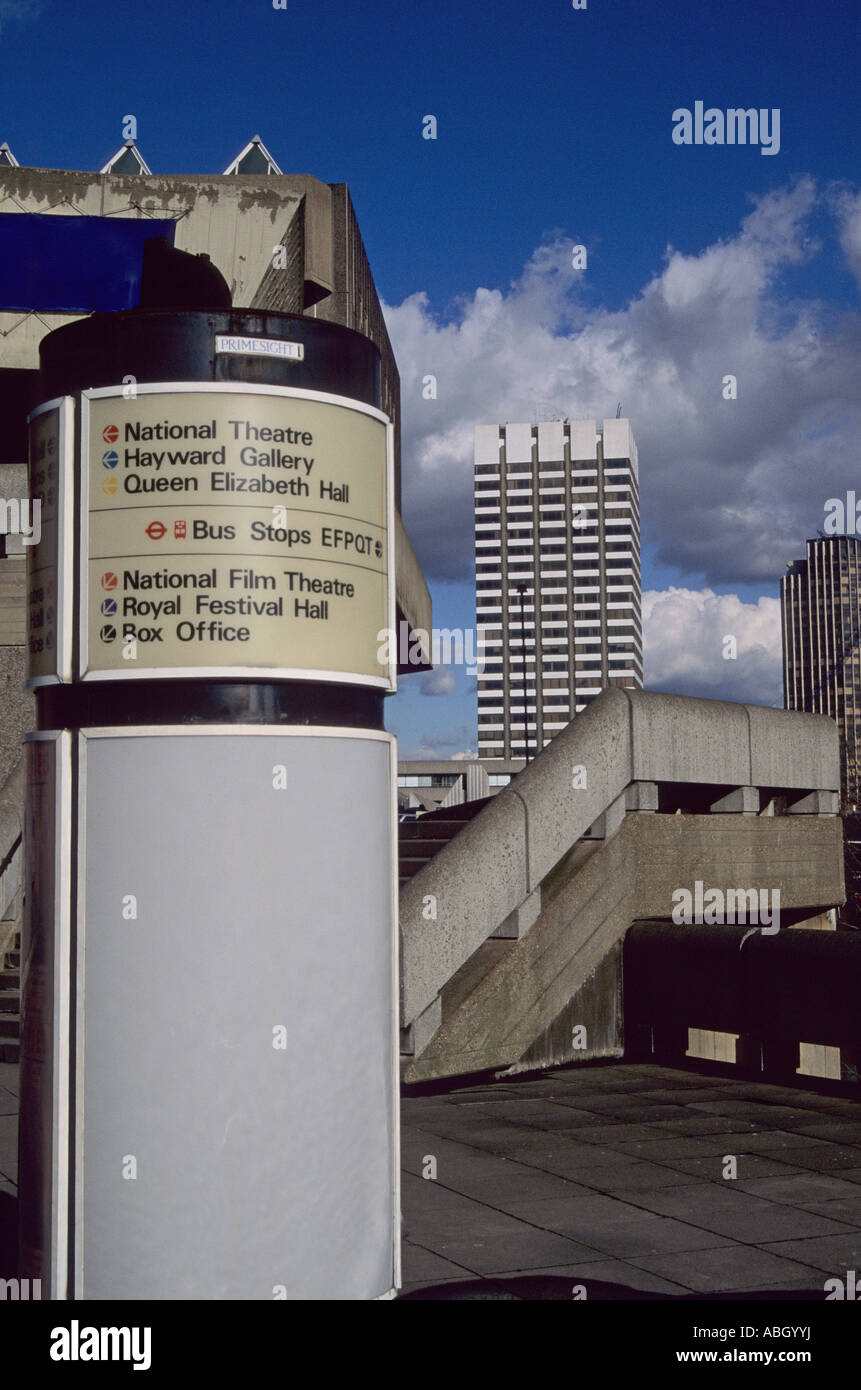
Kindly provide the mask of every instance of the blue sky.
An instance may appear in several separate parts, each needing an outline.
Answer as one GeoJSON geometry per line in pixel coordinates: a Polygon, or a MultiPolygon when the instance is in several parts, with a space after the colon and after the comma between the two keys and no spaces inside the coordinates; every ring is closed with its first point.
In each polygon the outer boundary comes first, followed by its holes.
{"type": "MultiPolygon", "coordinates": [[[[774,702],[780,699],[774,601],[779,573],[821,522],[824,500],[856,484],[861,213],[858,202],[859,5],[851,0],[731,0],[708,6],[685,0],[590,0],[583,11],[566,0],[356,4],[354,0],[289,0],[282,11],[266,0],[191,0],[122,6],[97,0],[66,6],[0,0],[0,32],[4,61],[0,132],[23,165],[97,169],[120,144],[123,116],[137,116],[140,148],[154,172],[220,172],[252,134],[259,132],[284,170],[349,183],[401,366],[404,390],[406,518],[431,580],[440,627],[473,623],[467,436],[472,424],[557,409],[572,416],[592,407],[611,414],[620,398],[640,444],[645,589],[654,591],[646,684],[774,702]],[[700,100],[713,107],[779,108],[781,149],[771,157],[756,147],[678,146],[671,140],[672,112],[700,100]],[[716,634],[732,621],[742,638],[738,665],[715,664],[716,634]],[[713,380],[738,371],[738,410],[721,411],[713,380]],[[573,242],[588,247],[588,270],[572,278],[568,253],[573,242]],[[425,371],[439,375],[439,400],[423,403],[418,385],[425,371]],[[438,139],[420,138],[425,114],[438,118],[438,139]]],[[[474,744],[475,696],[460,669],[432,682],[412,676],[390,707],[404,750],[465,751],[474,744]]]]}

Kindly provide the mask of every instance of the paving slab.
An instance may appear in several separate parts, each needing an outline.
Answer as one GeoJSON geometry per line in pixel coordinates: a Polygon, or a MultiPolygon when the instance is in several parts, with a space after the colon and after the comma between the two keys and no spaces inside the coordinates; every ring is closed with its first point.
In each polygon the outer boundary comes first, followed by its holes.
{"type": "Polygon", "coordinates": [[[560,1201],[524,1202],[513,1210],[523,1220],[577,1240],[605,1254],[626,1256],[684,1250],[700,1250],[731,1243],[722,1237],[675,1220],[660,1217],[609,1197],[595,1197],[560,1201]]]}
{"type": "Polygon", "coordinates": [[[812,1294],[821,1288],[822,1280],[816,1269],[793,1257],[788,1250],[781,1256],[767,1250],[745,1245],[731,1244],[725,1247],[691,1252],[638,1257],[635,1263],[642,1268],[683,1285],[692,1292],[703,1293],[751,1292],[763,1290],[810,1290],[812,1294]]]}
{"type": "Polygon", "coordinates": [[[861,1147],[861,1122],[851,1122],[838,1119],[830,1119],[817,1115],[817,1117],[802,1124],[793,1126],[793,1133],[819,1138],[829,1141],[851,1146],[861,1147]]]}
{"type": "Polygon", "coordinates": [[[403,1241],[402,1246],[402,1278],[404,1287],[445,1280],[472,1279],[476,1271],[467,1269],[409,1241],[403,1241]]]}
{"type": "Polygon", "coordinates": [[[13,1183],[17,1182],[18,1132],[18,1118],[16,1113],[11,1115],[0,1115],[0,1176],[13,1183]]]}
{"type": "Polygon", "coordinates": [[[599,1116],[593,1112],[577,1109],[571,1106],[555,1105],[553,1111],[541,1116],[530,1114],[522,1120],[509,1117],[509,1122],[520,1128],[539,1128],[558,1133],[569,1133],[579,1141],[588,1137],[586,1132],[599,1128],[606,1127],[608,1135],[620,1129],[628,1127],[622,1119],[605,1115],[599,1116]]]}
{"type": "MultiPolygon", "coordinates": [[[[650,1127],[666,1135],[693,1136],[723,1133],[727,1130],[726,1117],[707,1115],[692,1110],[691,1112],[672,1119],[654,1121],[650,1127]]],[[[735,1133],[751,1133],[759,1131],[757,1126],[738,1117],[733,1117],[732,1128],[735,1133]]]]}
{"type": "Polygon", "coordinates": [[[735,1155],[737,1178],[725,1178],[723,1172],[723,1155],[714,1154],[700,1157],[665,1159],[667,1165],[680,1172],[705,1181],[725,1182],[736,1187],[758,1178],[779,1177],[805,1172],[782,1161],[773,1155],[751,1154],[735,1155]]]}
{"type": "MultiPolygon", "coordinates": [[[[687,1288],[626,1262],[602,1258],[591,1262],[562,1267],[552,1267],[533,1271],[536,1277],[561,1277],[570,1280],[572,1285],[585,1287],[587,1301],[605,1298],[608,1293],[600,1285],[609,1286],[620,1292],[629,1289],[634,1292],[646,1292],[669,1296],[685,1295],[689,1292],[687,1288]]],[[[515,1271],[503,1271],[496,1277],[503,1278],[515,1271]]]]}
{"type": "Polygon", "coordinates": [[[404,1172],[484,1202],[490,1206],[499,1206],[499,1201],[520,1195],[534,1198],[581,1195],[588,1195],[589,1190],[536,1168],[530,1168],[509,1159],[490,1155],[447,1141],[428,1146],[421,1144],[416,1146],[412,1135],[411,1142],[405,1148],[402,1167],[404,1172]],[[436,1159],[436,1178],[424,1178],[425,1161],[430,1155],[436,1159]]]}
{"type": "Polygon", "coordinates": [[[20,1094],[19,1079],[19,1065],[12,1063],[0,1062],[0,1087],[10,1091],[16,1096],[20,1094]]]}
{"type": "Polygon", "coordinates": [[[821,1141],[814,1141],[822,1146],[813,1151],[808,1144],[803,1148],[786,1147],[779,1151],[784,1161],[795,1166],[816,1171],[838,1171],[845,1168],[851,1169],[858,1164],[859,1154],[857,1149],[828,1144],[821,1141]]]}
{"type": "Polygon", "coordinates": [[[624,1142],[661,1138],[661,1133],[656,1127],[640,1123],[630,1123],[605,1117],[601,1124],[589,1124],[578,1129],[576,1138],[580,1141],[613,1147],[624,1142]]]}
{"type": "Polygon", "coordinates": [[[692,1157],[703,1157],[716,1156],[718,1149],[724,1147],[711,1137],[664,1135],[641,1140],[622,1141],[618,1146],[620,1150],[630,1157],[665,1162],[692,1157]]]}
{"type": "Polygon", "coordinates": [[[613,1193],[651,1191],[699,1182],[698,1177],[677,1171],[670,1167],[637,1160],[624,1160],[607,1164],[601,1164],[589,1169],[576,1169],[577,1181],[598,1191],[613,1193]]]}
{"type": "Polygon", "coordinates": [[[856,1192],[851,1196],[834,1197],[823,1201],[809,1202],[804,1203],[804,1209],[830,1219],[861,1229],[861,1195],[856,1192]]]}
{"type": "Polygon", "coordinates": [[[857,1201],[861,1214],[861,1193],[853,1183],[846,1180],[845,1170],[840,1171],[839,1176],[802,1170],[795,1170],[779,1176],[753,1178],[748,1180],[739,1179],[736,1185],[743,1190],[770,1200],[806,1208],[809,1204],[841,1198],[857,1201]]]}
{"type": "Polygon", "coordinates": [[[778,1255],[794,1259],[834,1276],[844,1275],[847,1269],[861,1270],[861,1231],[852,1231],[841,1235],[823,1236],[806,1239],[788,1239],[778,1242],[764,1242],[762,1248],[778,1255]]]}
{"type": "Polygon", "coordinates": [[[542,1268],[551,1264],[569,1264],[581,1262],[594,1252],[589,1248],[560,1236],[536,1228],[528,1224],[511,1219],[506,1229],[492,1229],[472,1223],[456,1231],[446,1231],[422,1237],[425,1247],[449,1261],[483,1275],[495,1274],[503,1270],[520,1272],[542,1268]]]}
{"type": "Polygon", "coordinates": [[[557,1132],[524,1129],[507,1141],[506,1154],[511,1157],[540,1155],[541,1165],[549,1171],[555,1171],[551,1163],[556,1160],[568,1162],[571,1166],[592,1167],[603,1161],[630,1161],[627,1156],[606,1145],[599,1145],[578,1141],[573,1134],[561,1134],[557,1132]]]}
{"type": "Polygon", "coordinates": [[[792,1237],[815,1237],[846,1234],[848,1230],[844,1223],[836,1222],[803,1209],[791,1207],[712,1183],[663,1189],[643,1195],[642,1204],[650,1210],[682,1220],[706,1230],[716,1232],[748,1244],[765,1245],[769,1242],[792,1237]]]}
{"type": "MultiPolygon", "coordinates": [[[[703,1134],[690,1137],[692,1143],[696,1141],[698,1148],[681,1157],[694,1157],[698,1154],[720,1154],[765,1153],[779,1155],[782,1149],[801,1149],[816,1150],[821,1146],[827,1148],[827,1144],[816,1138],[778,1130],[755,1129],[748,1131],[734,1129],[735,1119],[727,1122],[733,1126],[728,1132],[703,1134]]],[[[787,1157],[783,1161],[790,1162],[787,1157]]]]}
{"type": "Polygon", "coordinates": [[[407,1132],[407,1128],[415,1128],[423,1133],[430,1134],[487,1149],[491,1143],[513,1142],[523,1137],[525,1128],[500,1120],[495,1122],[493,1119],[460,1121],[456,1118],[446,1117],[442,1119],[421,1119],[414,1125],[402,1126],[402,1132],[407,1132]]]}
{"type": "Polygon", "coordinates": [[[795,1126],[811,1122],[811,1114],[809,1110],[777,1104],[770,1104],[749,1100],[722,1100],[718,1101],[696,1103],[692,1108],[707,1114],[725,1116],[729,1119],[736,1117],[748,1120],[759,1128],[784,1129],[791,1129],[795,1126]]]}

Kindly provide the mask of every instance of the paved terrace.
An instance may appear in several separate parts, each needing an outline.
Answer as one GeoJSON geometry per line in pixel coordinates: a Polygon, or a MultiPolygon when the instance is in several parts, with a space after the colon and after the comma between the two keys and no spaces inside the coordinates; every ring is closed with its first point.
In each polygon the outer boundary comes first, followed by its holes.
{"type": "MultiPolygon", "coordinates": [[[[573,1284],[581,1284],[591,1300],[773,1292],[822,1299],[825,1279],[861,1269],[861,1103],[806,1090],[751,1083],[712,1074],[617,1062],[560,1069],[537,1080],[498,1082],[402,1099],[403,1142],[404,1294],[432,1298],[505,1297],[571,1300],[573,1284]],[[738,1179],[722,1178],[723,1156],[738,1158],[738,1179]],[[436,1180],[422,1179],[423,1162],[430,1154],[437,1160],[436,1180]]],[[[0,1063],[0,1277],[14,1275],[18,1066],[0,1063]]]]}
{"type": "Polygon", "coordinates": [[[562,1068],[536,1080],[501,1082],[403,1098],[403,1293],[436,1298],[501,1297],[571,1299],[573,1284],[584,1285],[588,1299],[772,1294],[823,1299],[825,1280],[861,1268],[861,1103],[831,1095],[649,1065],[610,1063],[562,1068]],[[737,1156],[738,1178],[722,1177],[724,1155],[737,1156]],[[438,1163],[435,1181],[420,1176],[428,1155],[438,1163]]]}

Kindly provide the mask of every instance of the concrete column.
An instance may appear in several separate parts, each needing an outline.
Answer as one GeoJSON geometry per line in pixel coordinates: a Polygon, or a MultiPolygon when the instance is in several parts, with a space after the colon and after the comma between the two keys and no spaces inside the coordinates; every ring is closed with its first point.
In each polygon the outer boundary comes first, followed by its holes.
{"type": "Polygon", "coordinates": [[[524,903],[507,917],[496,931],[491,934],[491,939],[520,939],[539,917],[541,910],[541,890],[540,885],[525,901],[524,903]]]}
{"type": "Polygon", "coordinates": [[[626,811],[657,812],[659,801],[659,793],[658,782],[637,781],[631,783],[626,790],[626,811]]]}
{"type": "Polygon", "coordinates": [[[430,1005],[412,1022],[405,1028],[400,1029],[400,1055],[419,1056],[439,1029],[442,1019],[441,996],[437,996],[430,1005]]]}
{"type": "Polygon", "coordinates": [[[30,684],[36,691],[39,728],[28,737],[21,1103],[21,1269],[58,1299],[363,1300],[391,1297],[399,1283],[395,741],[383,728],[383,697],[396,688],[393,643],[380,655],[379,629],[394,633],[393,429],[379,405],[379,351],[364,336],[323,320],[240,311],[100,313],[50,333],[42,345],[43,401],[31,422],[32,495],[45,497],[42,538],[30,559],[30,684]]]}
{"type": "Polygon", "coordinates": [[[758,788],[744,786],[735,789],[710,805],[710,812],[719,814],[727,813],[753,815],[758,814],[760,807],[760,793],[758,788]]]}
{"type": "Polygon", "coordinates": [[[814,790],[791,805],[787,807],[787,814],[822,815],[839,813],[839,794],[835,791],[814,790]]]}

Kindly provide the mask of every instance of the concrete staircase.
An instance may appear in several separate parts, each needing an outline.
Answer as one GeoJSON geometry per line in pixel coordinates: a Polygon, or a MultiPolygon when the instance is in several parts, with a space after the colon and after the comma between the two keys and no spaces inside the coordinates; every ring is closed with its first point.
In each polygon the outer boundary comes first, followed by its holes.
{"type": "Polygon", "coordinates": [[[19,1058],[20,1038],[20,989],[23,855],[22,832],[25,763],[22,756],[0,789],[0,1061],[17,1062],[19,1058]]]}
{"type": "Polygon", "coordinates": [[[399,884],[401,888],[421,869],[472,819],[479,813],[491,798],[483,798],[423,814],[417,820],[399,822],[399,884]]]}
{"type": "MultiPolygon", "coordinates": [[[[20,930],[16,929],[12,935],[9,947],[0,952],[0,1061],[17,1063],[19,1059],[20,1041],[20,989],[21,937],[20,930]]],[[[7,924],[0,923],[0,929],[7,924]]]]}
{"type": "Polygon", "coordinates": [[[692,893],[695,886],[778,891],[783,924],[798,924],[843,901],[842,830],[838,810],[839,756],[836,725],[821,716],[633,691],[607,690],[506,787],[456,828],[451,810],[414,822],[404,839],[400,902],[402,1076],[407,1083],[488,1072],[528,1070],[623,1053],[623,942],[634,921],[671,919],[678,890],[692,893]]]}

